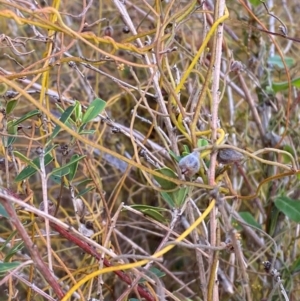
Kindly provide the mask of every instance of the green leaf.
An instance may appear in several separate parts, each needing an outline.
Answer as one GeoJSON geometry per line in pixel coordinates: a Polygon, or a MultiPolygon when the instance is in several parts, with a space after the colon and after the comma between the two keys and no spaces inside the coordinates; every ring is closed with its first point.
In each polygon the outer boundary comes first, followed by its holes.
{"type": "Polygon", "coordinates": [[[65,110],[57,103],[55,103],[56,107],[61,114],[63,114],[65,110]]]}
{"type": "Polygon", "coordinates": [[[45,156],[46,155],[51,152],[51,151],[59,146],[58,144],[52,144],[48,146],[47,146],[44,151],[45,156]]]}
{"type": "Polygon", "coordinates": [[[69,178],[68,176],[69,181],[72,181],[74,178],[78,168],[79,161],[77,160],[80,156],[78,154],[74,154],[71,158],[70,163],[71,161],[70,169],[69,178]]]}
{"type": "Polygon", "coordinates": [[[209,144],[207,140],[205,139],[198,139],[197,142],[197,147],[203,147],[208,145],[209,144]]]}
{"type": "Polygon", "coordinates": [[[251,225],[256,228],[261,229],[261,225],[258,223],[250,212],[239,212],[239,214],[242,218],[247,224],[251,225]]]}
{"type": "Polygon", "coordinates": [[[21,153],[17,151],[13,151],[13,154],[22,161],[26,163],[30,166],[36,170],[40,169],[39,168],[34,162],[21,153]]]}
{"type": "Polygon", "coordinates": [[[94,181],[90,178],[86,178],[88,179],[84,179],[84,180],[80,182],[76,182],[75,186],[76,184],[76,187],[82,186],[85,186],[90,183],[94,181]]]}
{"type": "MultiPolygon", "coordinates": [[[[149,270],[150,272],[154,274],[159,278],[161,278],[165,276],[166,274],[166,273],[162,271],[155,267],[151,267],[149,270]]],[[[149,274],[149,277],[151,277],[151,274],[149,274]]]]}
{"type": "Polygon", "coordinates": [[[191,153],[191,152],[188,146],[186,144],[185,146],[184,144],[183,149],[182,155],[185,156],[191,153]]]}
{"type": "MultiPolygon", "coordinates": [[[[288,145],[284,145],[283,148],[283,150],[289,153],[294,157],[295,156],[294,151],[292,147],[288,145]]],[[[285,154],[283,154],[283,158],[284,164],[287,164],[291,162],[291,160],[290,156],[289,156],[285,154]]]]}
{"type": "Polygon", "coordinates": [[[7,115],[11,113],[14,109],[16,106],[18,102],[18,100],[17,99],[13,99],[7,103],[6,108],[6,113],[7,115]]]}
{"type": "Polygon", "coordinates": [[[17,230],[15,230],[11,232],[9,236],[3,244],[1,245],[0,249],[1,253],[5,248],[6,246],[17,233],[17,230]]]}
{"type": "Polygon", "coordinates": [[[15,261],[17,262],[0,262],[0,275],[2,275],[2,276],[8,272],[9,271],[16,268],[17,267],[22,263],[15,261]]]}
{"type": "MultiPolygon", "coordinates": [[[[167,273],[163,272],[157,268],[156,267],[152,267],[148,270],[150,271],[146,271],[146,275],[154,280],[155,280],[155,277],[153,277],[153,274],[157,276],[159,278],[161,278],[165,276],[166,274],[167,273]]],[[[139,283],[142,283],[146,281],[144,278],[141,278],[139,281],[139,283]]]]}
{"type": "Polygon", "coordinates": [[[7,253],[4,259],[5,262],[8,262],[18,251],[22,250],[24,246],[24,242],[23,241],[13,246],[7,253]]]}
{"type": "Polygon", "coordinates": [[[298,200],[293,200],[289,198],[284,196],[279,196],[281,197],[276,198],[274,202],[275,206],[282,212],[290,219],[298,223],[300,222],[300,201],[298,200]]]}
{"type": "MultiPolygon", "coordinates": [[[[273,91],[276,92],[283,91],[288,89],[288,81],[284,81],[286,82],[272,83],[272,85],[273,91]]],[[[300,77],[298,78],[297,78],[291,81],[291,85],[297,88],[300,88],[300,77]]]]}
{"type": "Polygon", "coordinates": [[[80,135],[93,135],[94,134],[96,130],[85,130],[83,129],[78,132],[80,135]]]}
{"type": "Polygon", "coordinates": [[[70,172],[70,168],[66,166],[61,166],[61,167],[53,169],[51,172],[51,175],[54,175],[60,177],[60,178],[69,174],[70,172]]]}
{"type": "Polygon", "coordinates": [[[160,192],[161,195],[164,200],[166,201],[170,208],[175,208],[175,202],[174,202],[172,197],[170,193],[164,192],[160,192]]]}
{"type": "MultiPolygon", "coordinates": [[[[64,124],[66,124],[67,121],[70,117],[75,109],[75,106],[70,106],[64,111],[59,120],[64,124]]],[[[48,142],[48,143],[57,136],[61,128],[59,125],[56,125],[48,142]]]]}
{"type": "Polygon", "coordinates": [[[78,122],[80,124],[82,121],[82,107],[80,102],[76,100],[75,106],[75,110],[74,115],[75,113],[75,122],[78,122]]]}
{"type": "Polygon", "coordinates": [[[69,161],[69,162],[62,166],[57,168],[54,168],[51,173],[52,174],[58,175],[60,171],[64,170],[68,167],[69,167],[75,163],[79,161],[85,157],[87,156],[85,155],[82,156],[78,156],[74,157],[75,156],[71,157],[74,158],[69,161]]]}
{"type": "Polygon", "coordinates": [[[26,120],[38,115],[40,115],[40,111],[38,110],[35,110],[31,111],[26,114],[20,118],[15,121],[14,120],[13,126],[15,126],[25,121],[26,120]]]}
{"type": "MultiPolygon", "coordinates": [[[[13,135],[17,135],[17,129],[18,127],[13,124],[13,121],[9,121],[7,124],[7,130],[8,134],[13,135]]],[[[7,147],[13,144],[16,139],[16,137],[3,137],[3,144],[4,144],[6,148],[7,147]]]]}
{"type": "Polygon", "coordinates": [[[86,123],[92,120],[98,116],[104,109],[106,105],[106,102],[103,100],[99,98],[95,98],[88,107],[82,119],[82,123],[86,123]]]}
{"type": "Polygon", "coordinates": [[[6,218],[9,218],[9,216],[2,204],[0,204],[0,216],[2,216],[6,218]]]}
{"type": "Polygon", "coordinates": [[[169,154],[176,160],[174,161],[179,162],[181,158],[181,156],[177,156],[171,149],[169,152],[169,154]]]}
{"type": "Polygon", "coordinates": [[[186,198],[187,192],[188,194],[189,188],[187,187],[182,187],[184,188],[180,188],[174,192],[172,192],[172,194],[174,197],[174,199],[176,206],[180,208],[183,204],[186,198]]]}
{"type": "Polygon", "coordinates": [[[152,206],[144,205],[131,205],[131,207],[138,211],[142,212],[143,214],[147,215],[160,222],[164,223],[166,220],[160,212],[164,211],[168,211],[166,209],[152,206]]]}
{"type": "Polygon", "coordinates": [[[249,0],[249,1],[253,6],[257,6],[262,3],[261,2],[260,0],[249,0]]]}
{"type": "MultiPolygon", "coordinates": [[[[177,187],[177,184],[165,179],[161,178],[157,177],[159,176],[154,176],[155,180],[159,183],[163,190],[164,189],[169,190],[173,189],[177,187]]],[[[176,178],[177,180],[178,176],[174,173],[174,171],[169,168],[165,167],[166,168],[157,169],[156,171],[162,174],[171,178],[176,178]]]]}
{"type": "Polygon", "coordinates": [[[293,273],[298,273],[300,270],[300,257],[298,257],[293,263],[291,269],[290,267],[290,272],[293,273]]]}
{"type": "MultiPolygon", "coordinates": [[[[57,184],[61,184],[62,182],[61,175],[59,174],[54,174],[56,175],[51,174],[49,178],[55,183],[57,184]]],[[[63,186],[67,188],[65,185],[63,186]]]]}
{"type": "MultiPolygon", "coordinates": [[[[37,172],[37,170],[31,166],[26,166],[16,177],[14,180],[16,182],[22,181],[28,178],[33,175],[37,172]]],[[[44,162],[45,166],[52,162],[53,161],[53,157],[49,154],[46,154],[44,158],[44,162]]],[[[40,161],[39,157],[38,157],[34,159],[32,163],[38,167],[39,169],[40,167],[40,161]]]]}
{"type": "Polygon", "coordinates": [[[7,86],[5,83],[0,83],[0,95],[4,95],[6,92],[8,87],[7,86]]]}
{"type": "MultiPolygon", "coordinates": [[[[275,55],[273,56],[268,58],[268,64],[277,66],[278,67],[282,69],[284,68],[284,65],[280,56],[279,55],[275,55]]],[[[286,64],[288,68],[292,67],[294,64],[295,63],[293,58],[291,57],[284,57],[285,64],[286,64]]]]}
{"type": "Polygon", "coordinates": [[[86,188],[78,193],[79,194],[75,196],[79,197],[85,194],[90,191],[94,190],[96,188],[94,186],[90,186],[86,188]]]}

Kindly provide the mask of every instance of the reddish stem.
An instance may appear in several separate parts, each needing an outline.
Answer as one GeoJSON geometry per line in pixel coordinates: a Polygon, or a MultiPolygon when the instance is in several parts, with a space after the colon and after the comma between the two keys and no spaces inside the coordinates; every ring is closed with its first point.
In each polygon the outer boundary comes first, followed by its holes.
{"type": "MultiPolygon", "coordinates": [[[[112,266],[110,262],[105,258],[102,258],[100,254],[92,247],[85,242],[81,240],[77,237],[71,234],[71,233],[57,225],[53,223],[50,223],[51,227],[61,234],[64,237],[69,241],[71,241],[87,253],[93,256],[98,260],[103,260],[104,266],[108,267],[112,266]]],[[[137,288],[139,295],[144,298],[148,301],[155,301],[155,298],[146,290],[141,286],[139,285],[138,284],[137,288]]],[[[129,285],[133,284],[129,276],[122,271],[114,271],[115,274],[123,281],[129,285]]]]}
{"type": "MultiPolygon", "coordinates": [[[[60,300],[63,298],[65,294],[57,281],[50,270],[41,257],[40,254],[19,219],[12,204],[8,201],[6,199],[0,198],[0,202],[10,217],[9,221],[12,223],[17,230],[30,254],[37,268],[43,276],[60,300]]],[[[6,190],[7,193],[16,197],[20,198],[8,190],[6,190]]]]}

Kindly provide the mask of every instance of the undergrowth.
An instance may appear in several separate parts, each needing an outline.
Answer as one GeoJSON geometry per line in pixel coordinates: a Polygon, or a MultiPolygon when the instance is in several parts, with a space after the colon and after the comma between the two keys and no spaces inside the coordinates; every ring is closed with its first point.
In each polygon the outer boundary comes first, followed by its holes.
{"type": "Polygon", "coordinates": [[[300,300],[299,224],[300,220],[299,157],[299,40],[297,20],[300,5],[295,1],[224,1],[133,0],[93,1],[0,1],[0,99],[1,103],[0,220],[0,300],[181,300],[300,300]]]}

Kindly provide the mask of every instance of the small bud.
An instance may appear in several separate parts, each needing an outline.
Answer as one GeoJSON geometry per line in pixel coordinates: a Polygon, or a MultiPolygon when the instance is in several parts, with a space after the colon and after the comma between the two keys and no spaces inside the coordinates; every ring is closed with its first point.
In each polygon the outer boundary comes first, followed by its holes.
{"type": "Polygon", "coordinates": [[[114,36],[113,35],[113,31],[114,32],[112,27],[110,26],[106,26],[108,27],[105,27],[104,31],[104,35],[110,37],[114,36]]]}
{"type": "Polygon", "coordinates": [[[243,66],[242,62],[238,61],[232,61],[230,65],[230,72],[240,71],[243,70],[243,66]]]}
{"type": "Polygon", "coordinates": [[[244,159],[244,156],[240,153],[232,149],[223,149],[219,150],[217,157],[219,163],[224,164],[229,164],[233,163],[238,162],[244,159]]]}
{"type": "Polygon", "coordinates": [[[76,214],[80,216],[80,217],[84,216],[85,212],[85,206],[81,198],[76,198],[75,201],[75,208],[76,214]]]}
{"type": "Polygon", "coordinates": [[[199,153],[196,150],[188,155],[182,158],[179,162],[179,166],[181,170],[182,174],[191,177],[197,173],[199,171],[200,167],[199,153]]]}
{"type": "Polygon", "coordinates": [[[131,31],[130,30],[128,26],[124,26],[123,29],[123,33],[127,34],[131,31]]]}
{"type": "Polygon", "coordinates": [[[273,132],[267,132],[265,135],[265,142],[272,147],[276,146],[281,140],[281,136],[278,135],[273,132]]]}
{"type": "Polygon", "coordinates": [[[85,224],[80,223],[79,227],[78,231],[79,229],[79,232],[83,234],[84,236],[89,237],[93,236],[95,232],[93,231],[95,230],[89,229],[87,228],[85,224]]]}

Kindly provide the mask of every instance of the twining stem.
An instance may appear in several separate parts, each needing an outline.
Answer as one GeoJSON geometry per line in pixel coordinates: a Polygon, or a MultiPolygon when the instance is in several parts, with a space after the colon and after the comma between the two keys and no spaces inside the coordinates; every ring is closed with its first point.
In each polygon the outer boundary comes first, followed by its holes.
{"type": "MultiPolygon", "coordinates": [[[[65,296],[61,301],[67,301],[70,297],[74,291],[75,291],[82,285],[91,279],[99,275],[104,274],[110,272],[125,270],[143,266],[152,260],[152,259],[147,259],[139,261],[133,263],[125,264],[121,265],[113,266],[96,271],[86,276],[82,279],[67,292],[65,296]]],[[[184,239],[197,227],[198,227],[205,217],[207,217],[215,205],[215,200],[212,200],[209,205],[206,209],[201,216],[199,216],[197,220],[174,241],[176,242],[180,242],[184,239]]],[[[173,248],[174,248],[176,244],[169,244],[161,250],[152,255],[152,258],[154,259],[159,258],[168,252],[173,248]]]]}

